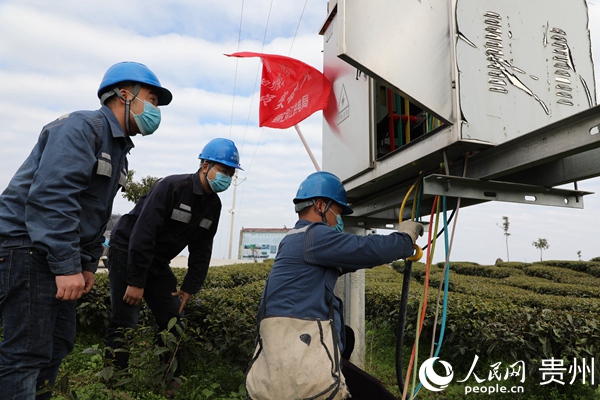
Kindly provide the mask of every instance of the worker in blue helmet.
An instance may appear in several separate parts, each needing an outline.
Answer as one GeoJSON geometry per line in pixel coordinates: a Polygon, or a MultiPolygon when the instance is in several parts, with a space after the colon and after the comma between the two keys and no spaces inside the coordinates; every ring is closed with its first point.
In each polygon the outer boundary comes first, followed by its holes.
{"type": "MultiPolygon", "coordinates": [[[[98,93],[104,103],[98,111],[76,111],[61,117],[43,127],[37,143],[0,196],[0,283],[0,319],[3,325],[3,339],[0,343],[0,397],[7,399],[34,399],[38,387],[55,382],[61,361],[73,349],[76,323],[76,300],[90,291],[94,283],[94,273],[103,250],[103,233],[110,218],[114,196],[125,185],[128,170],[127,155],[134,145],[130,137],[138,133],[148,134],[154,131],[161,119],[156,106],[169,104],[172,95],[146,66],[131,61],[113,65],[105,74],[98,93]]],[[[37,398],[51,398],[50,390],[37,398]]]]}
{"type": "Polygon", "coordinates": [[[271,271],[264,289],[258,314],[260,324],[258,345],[246,377],[246,387],[251,398],[311,398],[329,387],[337,386],[336,393],[331,392],[331,399],[346,399],[350,393],[353,399],[396,399],[383,385],[349,361],[353,345],[353,331],[344,324],[342,300],[334,295],[334,289],[338,278],[343,274],[387,263],[411,256],[415,240],[423,234],[423,225],[412,221],[405,221],[399,224],[398,231],[387,235],[358,235],[343,232],[343,216],[353,212],[347,200],[346,191],[338,177],[328,172],[315,172],[307,177],[300,185],[293,201],[299,218],[294,227],[282,240],[271,271]],[[303,332],[296,332],[288,337],[285,332],[293,331],[298,322],[305,325],[306,321],[319,321],[319,332],[327,331],[322,326],[330,326],[332,334],[310,341],[303,332]],[[328,350],[318,352],[324,359],[304,364],[304,360],[311,359],[304,352],[315,346],[327,346],[328,350]],[[306,384],[309,382],[323,382],[323,376],[338,378],[330,382],[325,381],[321,387],[306,384]],[[275,329],[283,329],[281,334],[271,331],[275,329]],[[325,365],[325,371],[319,370],[318,365],[325,365]],[[287,351],[279,351],[282,345],[287,351]],[[283,322],[273,323],[278,318],[283,322]]]}
{"type": "MultiPolygon", "coordinates": [[[[183,318],[184,308],[190,297],[198,292],[206,278],[212,253],[213,238],[217,230],[222,206],[218,194],[228,188],[236,171],[241,169],[238,150],[233,141],[218,137],[206,144],[199,156],[201,160],[199,170],[193,174],[171,175],[159,180],[153,184],[151,190],[139,200],[131,211],[121,217],[111,232],[108,263],[111,299],[111,312],[106,343],[107,347],[107,358],[113,360],[114,365],[121,369],[128,368],[129,353],[120,349],[125,348],[124,329],[137,327],[141,301],[145,299],[160,329],[166,329],[170,320],[183,318]],[[177,288],[177,280],[170,267],[171,261],[187,247],[189,254],[187,271],[180,288],[177,288]]],[[[176,376],[180,374],[181,362],[177,362],[177,369],[171,372],[176,376]]]]}
{"type": "Polygon", "coordinates": [[[143,136],[153,134],[159,127],[161,120],[161,114],[158,106],[168,105],[172,99],[172,95],[170,91],[162,86],[154,73],[145,65],[135,62],[122,62],[114,65],[108,69],[102,80],[97,93],[102,105],[107,105],[114,113],[121,124],[125,133],[129,136],[133,136],[140,132],[143,136]]]}
{"type": "Polygon", "coordinates": [[[203,149],[198,158],[202,160],[202,167],[206,166],[206,170],[203,174],[205,180],[212,191],[216,193],[226,190],[231,185],[231,178],[236,169],[243,170],[239,163],[239,154],[234,142],[228,139],[221,138],[217,138],[210,141],[203,149]],[[216,172],[213,179],[208,178],[208,174],[212,171],[216,172]]]}

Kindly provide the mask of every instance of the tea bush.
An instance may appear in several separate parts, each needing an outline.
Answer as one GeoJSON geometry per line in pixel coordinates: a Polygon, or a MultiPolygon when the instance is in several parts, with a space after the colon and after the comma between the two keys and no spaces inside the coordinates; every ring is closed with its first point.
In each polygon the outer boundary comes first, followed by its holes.
{"type": "MultiPolygon", "coordinates": [[[[464,361],[478,355],[481,363],[491,363],[500,360],[524,360],[528,366],[528,374],[535,375],[541,361],[553,357],[566,360],[596,356],[600,346],[600,261],[548,261],[539,263],[504,262],[489,266],[466,262],[450,262],[449,304],[447,309],[446,330],[440,356],[454,365],[469,368],[464,361]]],[[[211,268],[203,287],[186,305],[187,339],[183,346],[185,369],[194,371],[201,359],[206,369],[189,377],[189,382],[200,382],[196,377],[205,374],[217,360],[231,367],[231,382],[216,382],[222,388],[214,387],[203,381],[206,390],[236,392],[232,398],[244,395],[236,389],[243,381],[243,372],[252,353],[256,334],[256,315],[263,287],[272,263],[256,263],[211,268]]],[[[365,271],[365,315],[370,324],[394,331],[398,320],[403,274],[406,266],[402,261],[365,271]]],[[[108,282],[106,274],[97,274],[95,287],[78,304],[78,335],[104,336],[110,308],[108,282]]],[[[433,339],[433,326],[438,336],[442,317],[435,318],[439,289],[443,283],[445,262],[433,265],[429,273],[429,287],[428,306],[420,341],[426,348],[433,339]]],[[[404,344],[411,345],[416,336],[416,322],[427,273],[425,264],[416,262],[412,266],[404,344]]],[[[141,326],[153,327],[153,318],[144,304],[140,321],[141,326]]],[[[180,283],[187,270],[175,268],[174,271],[180,283]]],[[[199,391],[188,384],[185,388],[190,394],[199,391]]],[[[385,381],[393,386],[395,382],[385,381]]]]}
{"type": "MultiPolygon", "coordinates": [[[[541,361],[552,357],[568,360],[594,357],[600,347],[600,306],[598,278],[585,272],[596,266],[592,263],[561,261],[551,261],[544,263],[502,263],[498,266],[484,266],[473,263],[450,263],[449,305],[447,311],[447,324],[441,356],[455,365],[464,365],[464,359],[472,359],[476,354],[485,361],[502,360],[508,357],[526,361],[531,367],[528,374],[536,374],[541,361]]],[[[371,319],[386,319],[389,326],[395,327],[403,274],[394,275],[392,271],[403,272],[405,267],[404,262],[395,262],[390,268],[382,266],[366,272],[366,316],[371,319]]],[[[414,329],[426,272],[424,263],[414,263],[412,267],[412,278],[407,315],[408,325],[404,335],[411,344],[416,335],[414,329]]],[[[432,267],[430,272],[428,307],[420,342],[432,341],[432,329],[435,323],[435,308],[438,298],[438,290],[443,280],[444,262],[432,267]]],[[[436,330],[439,335],[440,322],[438,317],[436,330]]]]}

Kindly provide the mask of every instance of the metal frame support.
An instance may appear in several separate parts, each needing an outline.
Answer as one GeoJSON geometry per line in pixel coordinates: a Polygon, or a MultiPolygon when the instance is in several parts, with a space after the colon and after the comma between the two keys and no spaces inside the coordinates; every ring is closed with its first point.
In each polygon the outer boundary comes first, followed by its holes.
{"type": "Polygon", "coordinates": [[[508,182],[467,178],[446,175],[432,174],[423,179],[423,193],[428,194],[482,200],[491,200],[526,204],[554,206],[574,208],[583,208],[583,196],[594,193],[576,190],[548,188],[540,186],[508,182]]]}

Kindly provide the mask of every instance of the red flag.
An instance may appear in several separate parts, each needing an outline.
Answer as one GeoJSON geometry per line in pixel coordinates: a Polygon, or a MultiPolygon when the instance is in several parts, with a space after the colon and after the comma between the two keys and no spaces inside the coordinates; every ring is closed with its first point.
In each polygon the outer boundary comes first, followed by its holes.
{"type": "Polygon", "coordinates": [[[331,86],[329,80],[318,70],[298,60],[284,56],[250,52],[238,52],[226,56],[245,57],[261,57],[263,66],[260,93],[259,126],[263,126],[283,129],[288,128],[297,124],[319,110],[323,110],[327,107],[331,86]]]}

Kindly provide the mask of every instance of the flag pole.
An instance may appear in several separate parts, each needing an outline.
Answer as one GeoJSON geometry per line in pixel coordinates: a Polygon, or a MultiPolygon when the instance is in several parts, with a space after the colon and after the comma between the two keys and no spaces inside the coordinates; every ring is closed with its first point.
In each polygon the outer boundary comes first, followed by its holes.
{"type": "MultiPolygon", "coordinates": [[[[238,174],[236,169],[233,179],[233,196],[232,207],[230,211],[231,213],[231,222],[229,242],[228,257],[229,260],[233,259],[232,258],[232,247],[234,227],[234,220],[236,209],[235,211],[236,195],[237,186],[238,174]]],[[[238,257],[239,259],[239,255],[238,253],[238,257]]]]}
{"type": "Polygon", "coordinates": [[[321,170],[314,156],[305,139],[298,125],[296,123],[294,126],[304,146],[308,153],[308,154],[312,161],[317,171],[321,171],[321,170]]]}

